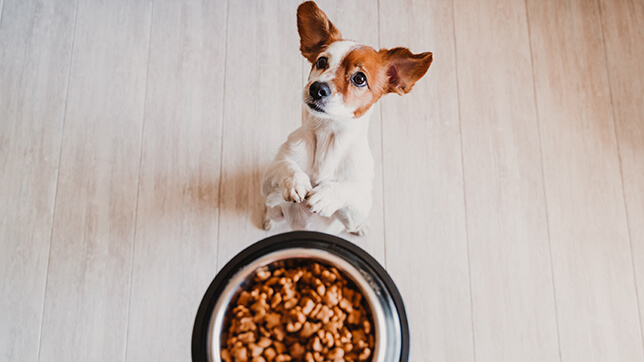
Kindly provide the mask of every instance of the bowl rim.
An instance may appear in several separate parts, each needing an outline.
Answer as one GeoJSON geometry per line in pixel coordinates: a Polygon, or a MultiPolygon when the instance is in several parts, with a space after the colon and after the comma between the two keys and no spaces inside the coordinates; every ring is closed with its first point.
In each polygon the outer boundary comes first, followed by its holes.
{"type": "Polygon", "coordinates": [[[294,231],[270,236],[251,245],[240,252],[234,257],[218,272],[206,291],[202,299],[196,314],[192,337],[192,361],[205,362],[209,361],[208,353],[210,320],[216,304],[221,294],[227,286],[229,280],[249,263],[263,256],[279,250],[294,248],[315,248],[342,253],[349,253],[365,262],[385,286],[394,304],[400,325],[401,343],[400,358],[399,362],[407,362],[410,348],[409,327],[403,300],[398,289],[390,276],[377,260],[364,250],[351,242],[333,235],[309,231],[294,231]]]}

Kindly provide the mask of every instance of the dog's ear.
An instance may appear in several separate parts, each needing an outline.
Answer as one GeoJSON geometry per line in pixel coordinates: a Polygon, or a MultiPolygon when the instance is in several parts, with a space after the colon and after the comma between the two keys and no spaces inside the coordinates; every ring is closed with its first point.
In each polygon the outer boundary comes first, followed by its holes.
{"type": "Polygon", "coordinates": [[[324,12],[318,8],[314,1],[308,1],[301,4],[297,10],[297,24],[300,37],[300,48],[302,55],[312,63],[316,61],[317,55],[321,52],[324,47],[337,40],[341,40],[342,36],[335,26],[329,20],[324,12]]]}
{"type": "Polygon", "coordinates": [[[386,69],[387,80],[384,89],[385,93],[389,93],[394,92],[400,95],[408,93],[417,81],[424,76],[433,60],[431,52],[427,52],[418,54],[413,54],[408,48],[395,48],[391,49],[383,49],[379,51],[381,58],[386,69]]]}

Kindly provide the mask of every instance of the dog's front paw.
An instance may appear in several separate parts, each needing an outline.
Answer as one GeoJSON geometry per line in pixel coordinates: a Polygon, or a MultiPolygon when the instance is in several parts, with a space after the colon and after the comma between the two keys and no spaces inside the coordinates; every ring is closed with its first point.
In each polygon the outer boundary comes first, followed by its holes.
{"type": "Polygon", "coordinates": [[[365,224],[361,224],[356,227],[352,229],[347,229],[347,233],[348,232],[351,234],[359,236],[364,236],[367,234],[369,226],[367,223],[363,223],[365,224]]]}
{"type": "Polygon", "coordinates": [[[286,178],[282,183],[282,194],[285,201],[290,202],[302,202],[305,198],[307,194],[312,188],[309,177],[303,173],[297,173],[292,176],[286,178]]]}
{"type": "Polygon", "coordinates": [[[338,197],[335,185],[331,184],[321,184],[309,192],[307,196],[307,200],[306,204],[310,211],[324,217],[330,217],[338,210],[344,206],[343,201],[338,197]]]}

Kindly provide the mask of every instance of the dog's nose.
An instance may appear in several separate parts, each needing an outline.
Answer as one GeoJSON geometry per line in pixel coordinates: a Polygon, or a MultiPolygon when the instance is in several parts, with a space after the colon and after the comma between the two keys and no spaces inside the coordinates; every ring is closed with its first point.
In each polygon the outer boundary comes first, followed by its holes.
{"type": "Polygon", "coordinates": [[[309,92],[311,97],[315,100],[319,100],[330,95],[331,93],[330,88],[324,83],[318,82],[314,82],[310,87],[309,92]]]}

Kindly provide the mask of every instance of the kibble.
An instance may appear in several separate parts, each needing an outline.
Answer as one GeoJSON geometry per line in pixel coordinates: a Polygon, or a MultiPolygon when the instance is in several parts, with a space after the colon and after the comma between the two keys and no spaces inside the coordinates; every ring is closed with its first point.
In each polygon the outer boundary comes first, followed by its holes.
{"type": "Polygon", "coordinates": [[[253,282],[246,290],[242,291],[234,302],[230,319],[226,323],[226,330],[223,336],[222,360],[226,362],[274,362],[371,361],[375,337],[373,333],[371,317],[359,290],[335,268],[313,263],[308,265],[293,267],[262,268],[255,272],[253,282]]]}

